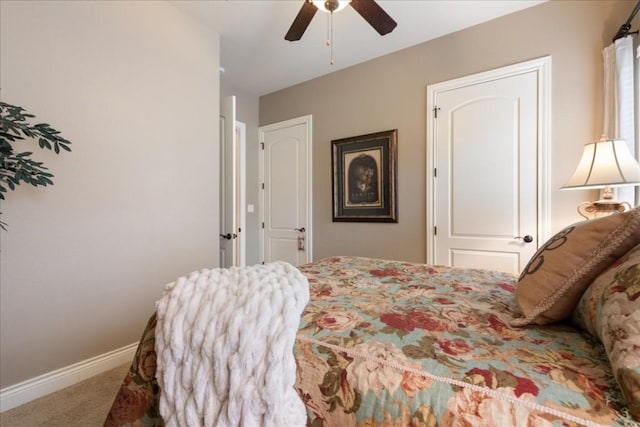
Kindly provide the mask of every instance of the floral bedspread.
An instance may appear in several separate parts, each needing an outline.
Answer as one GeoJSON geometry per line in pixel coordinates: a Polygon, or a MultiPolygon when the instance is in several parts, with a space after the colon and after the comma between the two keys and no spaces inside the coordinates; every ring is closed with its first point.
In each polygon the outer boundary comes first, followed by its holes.
{"type": "MultiPolygon", "coordinates": [[[[386,426],[592,426],[631,425],[602,346],[570,325],[518,328],[508,326],[517,311],[513,294],[516,277],[504,273],[351,257],[333,257],[299,267],[310,282],[311,300],[303,314],[294,351],[297,363],[297,389],[307,408],[309,427],[386,426]]],[[[104,426],[162,426],[157,407],[158,386],[155,382],[154,321],[153,316],[144,332],[136,357],[108,416],[104,426]]]]}

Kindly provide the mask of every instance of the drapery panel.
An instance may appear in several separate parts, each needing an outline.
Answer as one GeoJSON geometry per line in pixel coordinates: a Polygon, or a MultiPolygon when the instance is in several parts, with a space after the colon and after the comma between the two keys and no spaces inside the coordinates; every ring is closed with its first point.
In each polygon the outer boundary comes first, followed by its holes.
{"type": "MultiPolygon", "coordinates": [[[[640,150],[636,149],[635,129],[634,96],[634,60],[632,35],[617,40],[603,50],[604,70],[604,93],[603,132],[606,137],[624,140],[628,145],[630,151],[636,159],[640,150]]],[[[634,187],[622,187],[617,189],[616,199],[629,202],[633,206],[637,205],[634,187]]]]}

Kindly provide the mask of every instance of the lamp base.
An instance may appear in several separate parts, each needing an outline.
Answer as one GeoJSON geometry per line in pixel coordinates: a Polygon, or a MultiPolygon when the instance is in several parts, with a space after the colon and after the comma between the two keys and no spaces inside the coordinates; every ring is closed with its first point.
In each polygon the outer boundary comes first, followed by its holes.
{"type": "Polygon", "coordinates": [[[579,214],[586,219],[593,219],[610,215],[616,213],[622,212],[632,208],[628,202],[623,202],[607,199],[602,199],[594,202],[584,202],[579,205],[577,209],[579,214]]]}

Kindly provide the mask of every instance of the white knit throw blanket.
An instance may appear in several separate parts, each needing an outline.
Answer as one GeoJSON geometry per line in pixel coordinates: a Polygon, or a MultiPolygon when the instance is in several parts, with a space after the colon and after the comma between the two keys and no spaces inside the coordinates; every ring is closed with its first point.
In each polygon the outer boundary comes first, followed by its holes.
{"type": "Polygon", "coordinates": [[[269,264],[247,267],[196,271],[167,286],[164,295],[156,304],[157,319],[155,348],[158,362],[157,377],[160,387],[160,412],[167,427],[234,426],[292,427],[306,425],[305,407],[295,390],[296,370],[293,347],[302,312],[309,300],[308,282],[298,269],[285,262],[274,262],[269,264]]]}

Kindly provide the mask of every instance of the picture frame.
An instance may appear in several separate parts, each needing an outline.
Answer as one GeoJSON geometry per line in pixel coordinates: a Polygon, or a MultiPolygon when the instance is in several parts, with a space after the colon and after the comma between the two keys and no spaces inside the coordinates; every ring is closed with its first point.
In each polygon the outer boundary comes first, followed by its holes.
{"type": "Polygon", "coordinates": [[[340,139],[331,141],[332,150],[333,222],[398,222],[397,201],[397,129],[340,139]]]}

